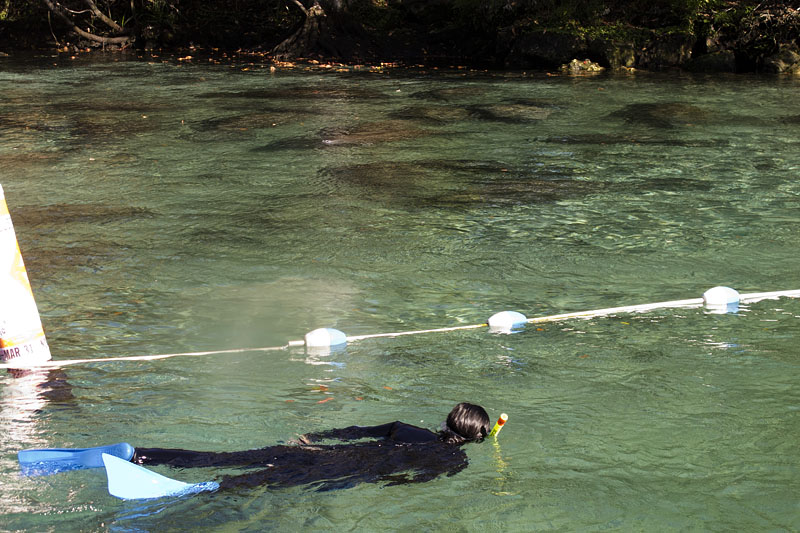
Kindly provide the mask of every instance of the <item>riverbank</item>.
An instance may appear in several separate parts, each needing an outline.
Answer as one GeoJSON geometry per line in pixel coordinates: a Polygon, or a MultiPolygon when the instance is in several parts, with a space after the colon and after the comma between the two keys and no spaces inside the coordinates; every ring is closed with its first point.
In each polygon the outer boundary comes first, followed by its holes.
{"type": "Polygon", "coordinates": [[[293,61],[312,60],[350,64],[453,65],[500,69],[559,69],[577,59],[567,71],[587,72],[578,65],[589,65],[591,69],[631,69],[650,70],[683,69],[695,72],[759,72],[800,75],[800,2],[762,2],[756,5],[749,1],[685,2],[656,2],[650,7],[622,2],[613,10],[592,2],[581,8],[568,2],[561,11],[540,1],[536,10],[525,2],[500,3],[488,1],[429,1],[407,0],[389,3],[372,0],[354,0],[339,12],[305,9],[274,9],[258,13],[244,0],[237,9],[207,7],[202,15],[185,10],[157,17],[141,14],[118,32],[103,33],[94,25],[91,34],[54,17],[43,6],[11,12],[0,18],[0,54],[33,49],[78,52],[121,49],[144,50],[183,55],[193,50],[259,55],[266,61],[293,61]]]}

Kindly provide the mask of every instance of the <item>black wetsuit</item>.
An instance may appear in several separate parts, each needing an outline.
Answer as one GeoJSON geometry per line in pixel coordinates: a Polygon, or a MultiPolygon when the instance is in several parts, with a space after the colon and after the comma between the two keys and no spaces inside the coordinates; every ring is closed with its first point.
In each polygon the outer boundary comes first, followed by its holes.
{"type": "Polygon", "coordinates": [[[354,426],[303,435],[304,443],[299,445],[279,445],[258,449],[233,452],[203,452],[187,450],[154,448],[137,448],[133,462],[150,465],[163,464],[175,467],[228,467],[254,469],[241,474],[225,476],[220,483],[220,488],[265,486],[284,487],[308,484],[320,490],[351,487],[359,483],[375,483],[384,482],[390,485],[429,481],[442,474],[453,475],[467,467],[467,456],[460,446],[443,442],[432,431],[400,422],[394,422],[376,426],[354,426]],[[360,441],[346,444],[309,444],[321,440],[360,441]]]}

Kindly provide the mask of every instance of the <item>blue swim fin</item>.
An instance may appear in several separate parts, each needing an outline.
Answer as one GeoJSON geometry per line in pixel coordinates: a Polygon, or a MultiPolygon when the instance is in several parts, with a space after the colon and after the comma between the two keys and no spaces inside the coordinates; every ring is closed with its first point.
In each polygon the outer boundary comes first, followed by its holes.
{"type": "Polygon", "coordinates": [[[166,477],[112,455],[102,454],[102,459],[105,465],[108,479],[108,490],[111,495],[125,500],[158,498],[168,496],[178,497],[205,491],[213,491],[219,489],[219,484],[215,482],[206,482],[189,484],[166,477]]]}
{"type": "Polygon", "coordinates": [[[28,476],[44,476],[72,470],[104,467],[101,456],[103,453],[117,457],[127,461],[133,457],[135,449],[129,444],[125,442],[92,448],[36,449],[23,450],[18,453],[18,459],[22,473],[28,476]]]}

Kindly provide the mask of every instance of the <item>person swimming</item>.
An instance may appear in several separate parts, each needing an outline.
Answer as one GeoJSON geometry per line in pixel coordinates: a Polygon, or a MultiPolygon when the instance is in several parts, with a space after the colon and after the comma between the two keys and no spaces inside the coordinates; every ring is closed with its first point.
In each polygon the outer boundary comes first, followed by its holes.
{"type": "Polygon", "coordinates": [[[463,470],[468,464],[466,453],[460,447],[467,442],[481,442],[490,432],[490,418],[482,407],[468,403],[459,403],[450,412],[441,430],[436,432],[398,421],[375,426],[352,426],[302,435],[289,444],[234,452],[213,452],[160,448],[136,448],[131,461],[140,465],[166,465],[179,468],[198,467],[226,467],[248,469],[244,473],[225,476],[219,483],[220,490],[261,486],[282,487],[308,485],[318,490],[328,490],[351,487],[361,483],[383,483],[390,485],[425,482],[444,474],[451,476],[463,470]],[[325,441],[356,441],[326,445],[325,441]]]}

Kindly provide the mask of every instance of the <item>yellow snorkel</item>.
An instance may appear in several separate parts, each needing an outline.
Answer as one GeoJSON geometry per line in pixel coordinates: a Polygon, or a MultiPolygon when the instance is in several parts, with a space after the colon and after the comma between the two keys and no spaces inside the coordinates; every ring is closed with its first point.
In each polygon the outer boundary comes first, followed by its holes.
{"type": "Polygon", "coordinates": [[[491,441],[494,448],[494,455],[496,467],[498,475],[496,479],[498,484],[497,489],[492,491],[493,494],[500,496],[510,496],[516,494],[515,492],[509,492],[506,487],[510,472],[506,472],[508,464],[501,455],[500,445],[496,436],[502,429],[508,419],[507,413],[502,413],[495,424],[493,428],[488,435],[488,437],[496,437],[491,441]]]}
{"type": "Polygon", "coordinates": [[[508,414],[502,413],[495,424],[493,428],[489,433],[488,437],[496,437],[497,435],[502,429],[504,425],[508,419],[508,414]]]}

